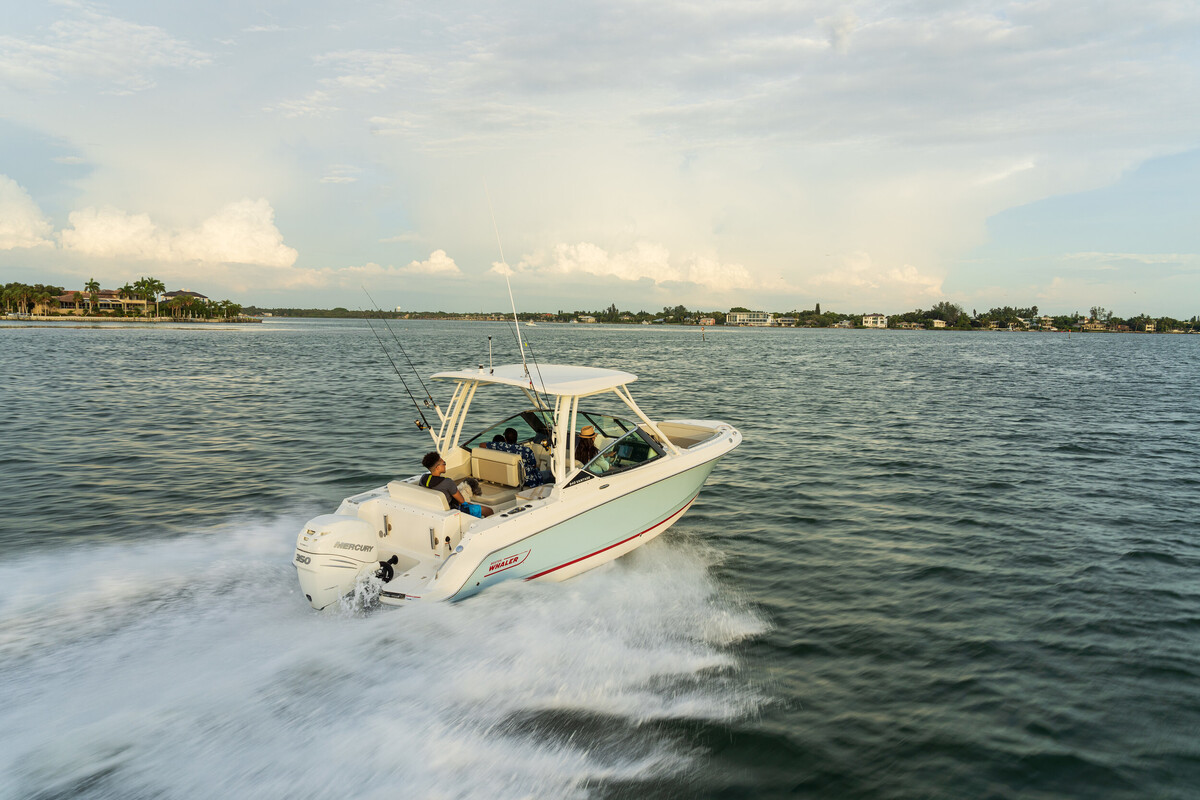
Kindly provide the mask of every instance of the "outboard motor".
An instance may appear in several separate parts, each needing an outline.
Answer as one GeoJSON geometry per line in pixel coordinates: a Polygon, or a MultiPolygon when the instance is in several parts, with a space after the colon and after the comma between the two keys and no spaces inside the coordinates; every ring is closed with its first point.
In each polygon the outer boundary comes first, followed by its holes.
{"type": "Polygon", "coordinates": [[[313,607],[318,610],[325,608],[353,590],[359,574],[365,570],[378,568],[377,553],[377,534],[367,522],[357,517],[333,514],[318,516],[309,521],[298,537],[294,560],[302,590],[313,607]]]}

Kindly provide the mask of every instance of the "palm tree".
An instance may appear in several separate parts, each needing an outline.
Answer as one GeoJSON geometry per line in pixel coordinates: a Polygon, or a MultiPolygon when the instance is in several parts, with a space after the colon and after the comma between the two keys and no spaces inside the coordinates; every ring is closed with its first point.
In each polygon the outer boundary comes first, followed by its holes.
{"type": "Polygon", "coordinates": [[[91,311],[95,311],[98,299],[98,294],[100,290],[100,283],[93,278],[85,284],[85,288],[89,293],[89,306],[91,311]]]}
{"type": "Polygon", "coordinates": [[[22,313],[28,313],[30,310],[29,306],[32,298],[32,287],[21,283],[17,289],[16,298],[18,305],[18,310],[22,313]]]}
{"type": "Polygon", "coordinates": [[[46,316],[50,316],[51,308],[59,306],[59,302],[56,296],[46,289],[44,289],[36,295],[35,300],[36,306],[40,306],[42,310],[42,314],[46,316]]]}
{"type": "MultiPolygon", "coordinates": [[[[136,296],[134,289],[128,282],[118,289],[118,296],[122,299],[131,299],[136,296]]],[[[125,305],[123,302],[122,307],[122,313],[125,313],[125,305]]]]}
{"type": "Polygon", "coordinates": [[[146,304],[143,309],[145,313],[149,314],[149,291],[147,287],[147,278],[139,278],[134,284],[134,289],[136,296],[146,301],[146,304]]]}
{"type": "Polygon", "coordinates": [[[165,290],[165,284],[156,278],[151,277],[145,279],[146,289],[150,296],[148,299],[153,300],[156,312],[158,308],[158,295],[165,290]]]}

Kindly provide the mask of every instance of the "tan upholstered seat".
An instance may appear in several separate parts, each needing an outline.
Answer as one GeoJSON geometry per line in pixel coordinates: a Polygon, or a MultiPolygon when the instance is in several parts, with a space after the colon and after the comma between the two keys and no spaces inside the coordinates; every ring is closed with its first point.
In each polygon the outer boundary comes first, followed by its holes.
{"type": "Polygon", "coordinates": [[[524,478],[520,455],[481,448],[474,448],[471,454],[471,474],[481,481],[513,488],[523,486],[524,478]]]}
{"type": "Polygon", "coordinates": [[[450,511],[448,498],[442,491],[400,481],[390,481],[388,485],[389,494],[392,498],[416,507],[434,511],[450,511]]]}

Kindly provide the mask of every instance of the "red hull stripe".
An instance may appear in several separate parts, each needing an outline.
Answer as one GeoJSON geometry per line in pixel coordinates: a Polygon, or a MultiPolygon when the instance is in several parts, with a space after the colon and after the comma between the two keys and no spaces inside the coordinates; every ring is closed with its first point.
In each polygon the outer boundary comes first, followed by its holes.
{"type": "Polygon", "coordinates": [[[698,492],[682,507],[667,518],[635,535],[631,536],[626,539],[601,549],[594,552],[528,577],[524,580],[532,580],[587,559],[623,544],[647,533],[667,523],[684,512],[694,501],[698,496],[698,492]]]}

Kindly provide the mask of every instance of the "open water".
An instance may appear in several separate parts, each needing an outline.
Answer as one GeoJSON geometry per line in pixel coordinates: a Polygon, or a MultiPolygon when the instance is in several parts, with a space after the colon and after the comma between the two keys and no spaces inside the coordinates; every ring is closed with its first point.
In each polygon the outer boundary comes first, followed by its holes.
{"type": "MultiPolygon", "coordinates": [[[[694,798],[1187,798],[1200,796],[1200,337],[714,329],[566,326],[528,328],[538,360],[619,367],[640,375],[633,394],[653,416],[728,419],[745,433],[745,443],[717,468],[693,509],[665,535],[623,559],[562,584],[505,585],[460,604],[312,612],[298,591],[290,560],[296,532],[311,515],[332,511],[344,496],[414,472],[430,441],[411,424],[416,414],[365,323],[277,320],[247,327],[0,328],[0,796],[18,798],[694,798]]],[[[486,362],[489,333],[499,363],[516,359],[511,328],[489,324],[401,323],[394,327],[420,374],[486,362]]]]}

